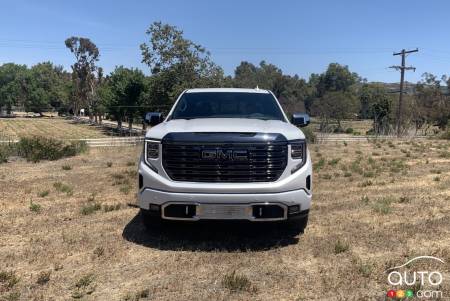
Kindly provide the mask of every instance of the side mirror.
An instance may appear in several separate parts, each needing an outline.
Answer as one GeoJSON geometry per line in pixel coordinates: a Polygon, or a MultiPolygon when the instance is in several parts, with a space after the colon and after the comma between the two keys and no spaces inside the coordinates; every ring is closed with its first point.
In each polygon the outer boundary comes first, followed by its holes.
{"type": "Polygon", "coordinates": [[[145,116],[144,121],[151,126],[154,126],[160,123],[164,120],[162,113],[152,112],[147,112],[145,116]]]}
{"type": "Polygon", "coordinates": [[[304,127],[310,124],[310,118],[308,114],[302,113],[294,113],[292,116],[291,123],[295,125],[297,125],[301,127],[304,127]]]}

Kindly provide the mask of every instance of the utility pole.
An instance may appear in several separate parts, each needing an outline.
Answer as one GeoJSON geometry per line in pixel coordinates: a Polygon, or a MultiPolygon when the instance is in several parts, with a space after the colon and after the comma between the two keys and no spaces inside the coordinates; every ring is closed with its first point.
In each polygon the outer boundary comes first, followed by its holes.
{"type": "Polygon", "coordinates": [[[400,52],[392,54],[395,56],[400,55],[402,56],[401,66],[392,66],[389,68],[393,68],[397,70],[400,70],[401,74],[400,85],[400,90],[398,107],[396,116],[397,118],[397,122],[396,126],[397,136],[399,137],[401,133],[401,125],[402,107],[404,88],[404,76],[405,70],[411,70],[415,71],[416,68],[411,66],[407,67],[405,65],[405,60],[406,54],[412,53],[414,52],[418,52],[418,48],[414,49],[416,50],[409,50],[407,51],[404,49],[400,52]]]}

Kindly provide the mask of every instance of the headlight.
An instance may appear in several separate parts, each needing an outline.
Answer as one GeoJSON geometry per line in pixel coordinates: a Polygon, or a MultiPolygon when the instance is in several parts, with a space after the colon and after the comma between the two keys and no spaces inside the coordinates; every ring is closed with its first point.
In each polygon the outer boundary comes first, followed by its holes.
{"type": "Polygon", "coordinates": [[[145,162],[154,172],[158,173],[158,170],[152,161],[158,160],[159,156],[159,149],[160,143],[159,141],[149,140],[145,140],[144,149],[144,156],[145,162]]]}
{"type": "Polygon", "coordinates": [[[291,143],[291,158],[294,159],[306,159],[306,142],[302,140],[300,140],[291,143]]]}
{"type": "Polygon", "coordinates": [[[306,161],[307,148],[306,147],[306,141],[302,140],[296,140],[290,142],[291,152],[291,158],[298,162],[291,170],[292,174],[299,170],[299,169],[305,165],[306,161]]]}
{"type": "Polygon", "coordinates": [[[159,158],[159,147],[160,143],[156,141],[148,140],[146,140],[145,143],[145,149],[146,159],[155,159],[159,158]]]}

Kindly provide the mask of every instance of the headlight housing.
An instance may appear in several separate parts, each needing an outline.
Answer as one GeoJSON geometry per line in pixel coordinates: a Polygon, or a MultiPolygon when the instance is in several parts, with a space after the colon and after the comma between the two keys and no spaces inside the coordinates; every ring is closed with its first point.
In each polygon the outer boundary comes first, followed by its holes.
{"type": "Polygon", "coordinates": [[[158,173],[158,170],[154,164],[154,161],[158,160],[160,155],[160,141],[152,140],[145,140],[144,149],[144,156],[145,162],[154,172],[158,173]]]}
{"type": "Polygon", "coordinates": [[[158,159],[159,157],[159,145],[160,145],[159,141],[150,140],[146,140],[145,143],[145,151],[146,159],[158,159]]]}
{"type": "Polygon", "coordinates": [[[291,158],[296,160],[299,159],[305,160],[306,158],[306,141],[304,140],[295,140],[297,141],[293,141],[290,143],[291,147],[291,158]]]}
{"type": "Polygon", "coordinates": [[[307,154],[307,150],[306,141],[304,140],[293,140],[295,141],[290,141],[290,156],[292,160],[297,163],[291,170],[291,174],[296,172],[297,171],[302,167],[305,165],[307,158],[306,159],[307,154]]]}

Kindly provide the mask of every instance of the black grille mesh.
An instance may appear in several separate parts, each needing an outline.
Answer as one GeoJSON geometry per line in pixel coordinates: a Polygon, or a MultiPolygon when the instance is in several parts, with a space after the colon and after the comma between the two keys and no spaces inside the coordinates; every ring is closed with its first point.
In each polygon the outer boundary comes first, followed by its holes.
{"type": "Polygon", "coordinates": [[[171,179],[177,181],[200,182],[235,182],[239,183],[248,182],[272,182],[278,180],[285,169],[287,164],[287,142],[242,143],[185,143],[163,143],[162,148],[162,154],[163,166],[166,172],[171,179]],[[246,153],[246,159],[237,160],[233,160],[229,158],[221,158],[207,159],[202,156],[202,152],[206,150],[208,151],[215,150],[228,154],[232,153],[236,150],[239,154],[246,153]]]}

